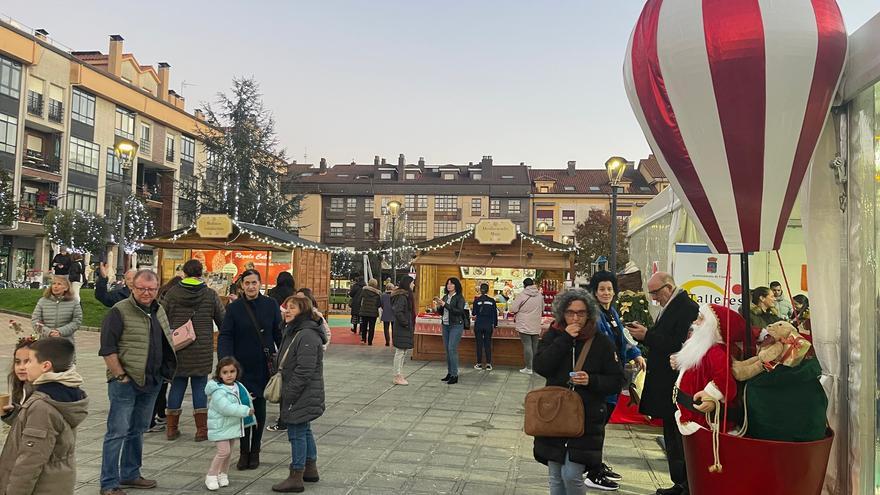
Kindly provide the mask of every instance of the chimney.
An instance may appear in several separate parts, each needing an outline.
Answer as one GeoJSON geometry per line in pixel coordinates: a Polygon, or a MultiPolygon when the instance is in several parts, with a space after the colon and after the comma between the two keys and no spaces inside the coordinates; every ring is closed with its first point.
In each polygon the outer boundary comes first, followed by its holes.
{"type": "Polygon", "coordinates": [[[35,37],[43,41],[47,41],[48,35],[48,31],[42,28],[35,30],[35,37]]]}
{"type": "Polygon", "coordinates": [[[567,161],[567,174],[570,176],[574,176],[575,174],[576,161],[567,161]]]}
{"type": "Polygon", "coordinates": [[[379,164],[384,165],[382,166],[386,165],[386,160],[387,159],[383,158],[381,159],[379,164]]]}
{"type": "Polygon", "coordinates": [[[493,160],[491,155],[487,155],[482,157],[481,165],[491,167],[492,163],[493,165],[493,160]]]}
{"type": "Polygon", "coordinates": [[[377,166],[380,164],[380,157],[377,155],[375,155],[374,158],[374,165],[377,166]]]}
{"type": "Polygon", "coordinates": [[[195,109],[194,111],[194,115],[198,120],[205,121],[205,117],[204,114],[201,109],[195,109]]]}
{"type": "Polygon", "coordinates": [[[121,69],[123,49],[123,44],[124,38],[120,35],[111,35],[110,38],[108,62],[108,71],[115,76],[121,77],[121,69]]]}
{"type": "Polygon", "coordinates": [[[419,157],[418,163],[419,167],[424,167],[425,165],[425,158],[423,157],[419,157]]]}
{"type": "Polygon", "coordinates": [[[405,155],[401,153],[398,158],[397,172],[398,180],[402,182],[405,178],[405,155]]]}
{"type": "Polygon", "coordinates": [[[170,65],[166,62],[158,62],[158,69],[159,80],[158,91],[158,96],[161,100],[170,102],[169,96],[170,70],[170,65]]]}
{"type": "Polygon", "coordinates": [[[182,95],[177,95],[177,98],[175,104],[178,108],[185,111],[185,97],[181,96],[182,95]]]}
{"type": "Polygon", "coordinates": [[[322,174],[326,173],[327,167],[327,163],[325,158],[321,158],[320,160],[319,169],[320,173],[322,174]]]}
{"type": "Polygon", "coordinates": [[[398,166],[401,167],[405,165],[405,158],[404,154],[399,154],[398,162],[398,166]]]}

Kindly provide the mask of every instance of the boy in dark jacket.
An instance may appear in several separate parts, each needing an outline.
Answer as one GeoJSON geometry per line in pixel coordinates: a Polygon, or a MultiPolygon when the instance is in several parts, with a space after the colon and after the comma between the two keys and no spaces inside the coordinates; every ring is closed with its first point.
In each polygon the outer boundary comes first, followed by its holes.
{"type": "Polygon", "coordinates": [[[498,323],[498,315],[497,304],[494,298],[488,296],[489,285],[483,282],[480,286],[480,291],[481,295],[474,299],[472,306],[472,313],[475,318],[474,329],[477,361],[474,368],[480,370],[492,370],[492,334],[494,329],[498,323]],[[484,350],[486,355],[485,366],[483,359],[483,354],[484,350]]]}
{"type": "Polygon", "coordinates": [[[12,427],[0,456],[0,494],[19,495],[50,493],[73,493],[76,478],[75,447],[75,430],[88,414],[88,399],[80,387],[83,378],[73,369],[74,345],[65,338],[49,337],[34,342],[29,349],[29,361],[27,365],[28,382],[34,384],[34,393],[20,406],[4,406],[4,418],[13,417],[12,427]],[[20,407],[16,415],[13,410],[20,407]]]}

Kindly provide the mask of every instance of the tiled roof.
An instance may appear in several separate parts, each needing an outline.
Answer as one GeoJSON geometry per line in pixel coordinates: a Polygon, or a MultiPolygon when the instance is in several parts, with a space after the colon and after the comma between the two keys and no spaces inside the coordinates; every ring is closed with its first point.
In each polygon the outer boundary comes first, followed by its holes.
{"type": "Polygon", "coordinates": [[[503,185],[507,184],[524,186],[529,184],[528,166],[522,165],[493,165],[484,170],[478,163],[472,166],[447,164],[439,165],[406,165],[406,174],[418,170],[417,178],[399,181],[397,175],[397,164],[387,163],[383,165],[365,164],[338,164],[327,168],[322,172],[319,167],[311,166],[307,168],[299,164],[290,166],[289,180],[301,183],[344,184],[356,183],[395,184],[412,184],[423,185],[428,184],[445,185],[466,184],[503,185]],[[483,176],[480,180],[474,180],[468,172],[469,168],[480,169],[483,176]],[[443,179],[443,174],[450,171],[453,166],[457,171],[454,180],[443,179]],[[392,173],[392,179],[381,179],[381,173],[392,173]]]}
{"type": "MultiPolygon", "coordinates": [[[[609,185],[607,172],[603,169],[585,169],[575,170],[572,175],[568,169],[532,169],[530,173],[532,180],[532,192],[536,194],[611,194],[611,189],[609,185]],[[541,193],[535,182],[540,180],[554,181],[553,185],[548,192],[541,193]]],[[[654,195],[658,192],[655,188],[647,183],[642,175],[633,169],[628,169],[623,180],[630,182],[628,194],[654,195]]]]}
{"type": "Polygon", "coordinates": [[[656,159],[655,155],[651,154],[647,158],[640,160],[638,167],[641,171],[642,167],[644,167],[646,172],[652,177],[657,178],[666,178],[665,174],[656,159]]]}

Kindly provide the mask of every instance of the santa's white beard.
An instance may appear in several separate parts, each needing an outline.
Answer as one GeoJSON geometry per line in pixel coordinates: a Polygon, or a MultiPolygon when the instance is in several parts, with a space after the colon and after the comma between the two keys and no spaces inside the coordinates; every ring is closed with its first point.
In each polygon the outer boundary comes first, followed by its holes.
{"type": "Polygon", "coordinates": [[[690,337],[683,345],[681,351],[674,355],[677,362],[680,373],[684,373],[685,371],[698,365],[711,347],[719,343],[723,342],[718,333],[718,323],[713,313],[710,311],[703,312],[704,318],[703,322],[698,326],[695,322],[692,326],[693,331],[690,337]]]}

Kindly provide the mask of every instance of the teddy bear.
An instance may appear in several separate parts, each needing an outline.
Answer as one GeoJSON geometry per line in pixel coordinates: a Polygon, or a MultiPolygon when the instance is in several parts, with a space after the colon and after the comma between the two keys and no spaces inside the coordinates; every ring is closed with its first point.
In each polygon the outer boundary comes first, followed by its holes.
{"type": "Polygon", "coordinates": [[[780,321],[767,326],[766,330],[770,338],[759,349],[757,355],[742,361],[734,360],[732,364],[732,373],[737,381],[744,381],[758,375],[763,371],[770,371],[780,364],[791,367],[795,367],[800,364],[811,345],[808,340],[801,336],[793,325],[787,321],[780,321]]]}

